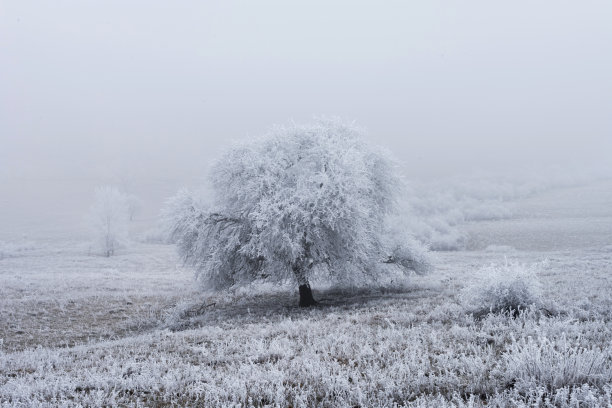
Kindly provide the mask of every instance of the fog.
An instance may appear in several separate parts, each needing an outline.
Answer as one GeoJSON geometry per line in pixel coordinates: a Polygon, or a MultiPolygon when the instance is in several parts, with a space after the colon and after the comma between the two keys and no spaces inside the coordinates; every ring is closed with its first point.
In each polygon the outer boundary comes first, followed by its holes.
{"type": "Polygon", "coordinates": [[[370,138],[393,151],[413,177],[435,177],[458,173],[553,165],[608,168],[612,145],[612,24],[612,4],[605,1],[475,2],[306,2],[262,1],[254,2],[68,1],[48,2],[4,0],[0,12],[0,176],[4,179],[107,179],[128,173],[134,178],[192,180],[201,177],[210,162],[229,141],[263,133],[273,123],[306,121],[319,114],[351,119],[367,129],[370,138]]]}
{"type": "Polygon", "coordinates": [[[54,406],[357,407],[612,407],[612,0],[382,0],[0,0],[0,407],[54,406]],[[265,135],[276,124],[306,124],[323,116],[317,125],[277,129],[246,152],[234,150],[206,177],[214,161],[237,140],[265,135]],[[366,130],[366,139],[391,151],[399,165],[369,144],[355,139],[353,122],[366,130]]]}

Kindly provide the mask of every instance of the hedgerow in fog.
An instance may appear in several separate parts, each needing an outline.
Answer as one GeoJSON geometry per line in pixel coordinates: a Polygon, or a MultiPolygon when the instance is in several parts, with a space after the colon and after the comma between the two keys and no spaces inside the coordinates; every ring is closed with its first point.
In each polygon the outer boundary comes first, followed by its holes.
{"type": "Polygon", "coordinates": [[[536,270],[541,265],[537,264],[530,266],[506,263],[502,265],[493,264],[483,268],[475,275],[476,280],[463,291],[463,298],[469,311],[479,316],[489,313],[509,313],[515,316],[521,311],[533,305],[541,305],[541,285],[535,274],[536,270]]]}
{"type": "Polygon", "coordinates": [[[90,209],[89,217],[91,226],[93,242],[95,248],[107,257],[114,255],[115,251],[125,245],[128,239],[128,231],[129,209],[128,202],[125,195],[120,192],[116,187],[99,187],[95,189],[94,202],[90,209]]]}
{"type": "Polygon", "coordinates": [[[222,288],[259,279],[279,281],[292,280],[300,285],[301,305],[313,304],[309,281],[314,274],[328,276],[339,282],[362,282],[384,273],[383,263],[391,263],[397,267],[415,267],[423,262],[422,256],[412,259],[403,259],[418,252],[391,245],[385,233],[387,216],[393,212],[397,195],[402,185],[394,163],[387,154],[365,142],[361,136],[361,131],[352,125],[333,120],[321,120],[309,125],[276,126],[266,137],[234,146],[213,166],[210,176],[214,195],[212,204],[206,206],[190,192],[182,191],[169,202],[166,214],[172,235],[184,260],[196,268],[198,277],[207,287],[222,288]]]}

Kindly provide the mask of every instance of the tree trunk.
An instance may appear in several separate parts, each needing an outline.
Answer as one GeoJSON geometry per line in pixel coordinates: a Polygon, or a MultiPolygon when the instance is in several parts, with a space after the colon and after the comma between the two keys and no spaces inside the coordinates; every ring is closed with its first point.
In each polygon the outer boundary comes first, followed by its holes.
{"type": "Polygon", "coordinates": [[[317,304],[313,297],[311,288],[305,273],[304,267],[303,263],[295,263],[292,268],[297,281],[299,286],[299,293],[300,297],[299,304],[300,307],[309,307],[317,304]]]}
{"type": "Polygon", "coordinates": [[[313,306],[317,304],[313,297],[311,288],[309,284],[307,283],[299,285],[299,293],[300,297],[299,304],[300,307],[308,307],[313,306]]]}

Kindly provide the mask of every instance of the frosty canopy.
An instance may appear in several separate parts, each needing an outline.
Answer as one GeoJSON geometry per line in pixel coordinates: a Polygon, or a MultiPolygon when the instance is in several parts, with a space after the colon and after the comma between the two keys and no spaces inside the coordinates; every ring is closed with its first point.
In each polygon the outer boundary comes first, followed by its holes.
{"type": "Polygon", "coordinates": [[[312,124],[275,127],[264,137],[234,146],[214,164],[210,174],[214,195],[213,205],[205,208],[191,193],[184,191],[174,198],[169,207],[173,235],[185,260],[197,268],[199,278],[212,287],[225,287],[263,277],[275,280],[295,279],[300,285],[306,284],[313,270],[323,271],[335,280],[353,281],[380,273],[380,268],[375,266],[386,254],[384,235],[385,217],[393,210],[397,192],[402,186],[393,161],[388,155],[364,141],[358,127],[335,120],[319,120],[312,124]]]}

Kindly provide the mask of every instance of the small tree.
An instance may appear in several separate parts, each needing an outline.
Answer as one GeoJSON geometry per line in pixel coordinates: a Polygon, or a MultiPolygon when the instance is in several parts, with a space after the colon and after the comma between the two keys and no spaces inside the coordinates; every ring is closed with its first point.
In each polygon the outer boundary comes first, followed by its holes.
{"type": "Polygon", "coordinates": [[[140,212],[142,207],[142,203],[141,199],[137,196],[133,194],[124,194],[126,202],[128,217],[129,221],[134,221],[136,214],[140,212]]]}
{"type": "Polygon", "coordinates": [[[316,304],[308,281],[316,271],[340,281],[353,282],[375,277],[381,273],[383,262],[404,266],[412,264],[397,256],[384,235],[386,216],[393,210],[396,196],[401,184],[393,162],[385,153],[371,146],[360,137],[361,133],[356,127],[335,120],[306,125],[276,126],[268,136],[230,149],[213,167],[210,175],[214,197],[211,205],[206,205],[191,192],[184,190],[168,202],[165,214],[169,225],[171,238],[177,243],[179,252],[184,260],[195,267],[197,277],[209,287],[222,288],[259,279],[282,281],[293,280],[299,285],[300,307],[316,304]]]}
{"type": "Polygon", "coordinates": [[[127,226],[129,215],[126,197],[115,187],[97,187],[95,191],[94,203],[90,210],[90,217],[94,242],[104,255],[108,257],[114,254],[116,249],[124,245],[127,241],[128,231],[127,226]]]}

